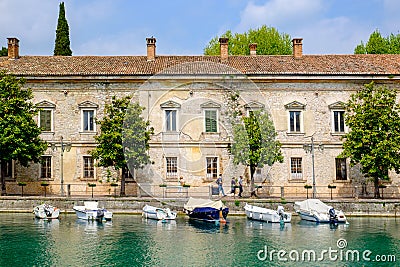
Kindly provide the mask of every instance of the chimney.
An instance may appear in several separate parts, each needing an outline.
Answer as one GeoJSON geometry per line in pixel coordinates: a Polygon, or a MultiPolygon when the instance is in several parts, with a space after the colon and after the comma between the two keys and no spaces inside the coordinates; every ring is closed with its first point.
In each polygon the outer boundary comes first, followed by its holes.
{"type": "Polygon", "coordinates": [[[253,56],[257,55],[257,43],[251,43],[250,45],[249,43],[250,55],[253,56]]]}
{"type": "Polygon", "coordinates": [[[146,38],[147,44],[147,61],[154,61],[156,56],[156,47],[155,42],[156,44],[156,39],[153,37],[149,38],[146,38]]]}
{"type": "Polygon", "coordinates": [[[229,38],[219,38],[220,46],[220,58],[221,62],[227,62],[228,60],[228,42],[229,38]]]}
{"type": "Polygon", "coordinates": [[[16,38],[7,38],[8,40],[8,58],[11,59],[18,59],[19,57],[19,40],[16,38]]]}
{"type": "Polygon", "coordinates": [[[304,39],[300,38],[295,38],[292,40],[293,46],[293,54],[294,58],[301,58],[302,56],[302,40],[304,39]]]}

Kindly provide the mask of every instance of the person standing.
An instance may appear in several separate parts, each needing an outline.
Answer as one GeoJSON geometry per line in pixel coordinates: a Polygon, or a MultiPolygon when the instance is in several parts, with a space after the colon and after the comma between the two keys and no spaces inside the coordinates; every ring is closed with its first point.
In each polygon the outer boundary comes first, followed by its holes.
{"type": "Polygon", "coordinates": [[[238,196],[241,197],[242,197],[243,187],[243,179],[241,175],[238,180],[239,192],[238,196]]]}
{"type": "Polygon", "coordinates": [[[225,195],[224,190],[222,184],[223,184],[222,179],[222,175],[221,173],[216,181],[216,182],[218,186],[218,190],[220,194],[221,192],[222,196],[226,196],[226,193],[225,195]]]}
{"type": "Polygon", "coordinates": [[[235,194],[236,188],[236,181],[235,177],[232,177],[231,184],[231,195],[232,193],[234,197],[235,194]]]}
{"type": "Polygon", "coordinates": [[[180,185],[179,190],[178,192],[181,193],[182,191],[182,187],[183,187],[185,183],[182,176],[180,176],[179,183],[179,187],[180,185]]]}

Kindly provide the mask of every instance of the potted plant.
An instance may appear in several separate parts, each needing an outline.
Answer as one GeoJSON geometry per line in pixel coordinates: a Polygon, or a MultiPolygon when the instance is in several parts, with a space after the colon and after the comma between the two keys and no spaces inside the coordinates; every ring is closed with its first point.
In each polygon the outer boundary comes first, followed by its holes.
{"type": "Polygon", "coordinates": [[[44,187],[45,194],[45,198],[47,194],[47,186],[49,186],[49,183],[46,181],[42,181],[41,184],[42,187],[44,187]]]}
{"type": "Polygon", "coordinates": [[[308,198],[308,190],[312,188],[312,185],[305,184],[304,187],[306,189],[307,195],[307,200],[308,198]]]}
{"type": "Polygon", "coordinates": [[[167,187],[167,185],[165,184],[160,184],[159,187],[167,187]]]}
{"type": "Polygon", "coordinates": [[[91,195],[93,199],[93,188],[97,186],[96,185],[95,183],[88,183],[88,186],[91,187],[91,195]]]}
{"type": "Polygon", "coordinates": [[[21,188],[21,195],[23,198],[23,189],[25,185],[26,187],[27,183],[25,182],[18,182],[18,186],[22,187],[21,188]]]}
{"type": "Polygon", "coordinates": [[[329,184],[328,187],[329,188],[331,192],[330,191],[331,199],[332,200],[333,199],[332,194],[332,190],[336,188],[336,185],[329,184]]]}

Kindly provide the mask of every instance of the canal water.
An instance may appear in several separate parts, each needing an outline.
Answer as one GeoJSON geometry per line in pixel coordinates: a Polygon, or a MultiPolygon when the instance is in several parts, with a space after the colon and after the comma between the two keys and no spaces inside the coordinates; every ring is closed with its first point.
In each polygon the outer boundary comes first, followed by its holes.
{"type": "Polygon", "coordinates": [[[244,217],[228,216],[228,224],[222,225],[190,221],[182,215],[175,221],[166,223],[143,219],[140,215],[115,215],[112,222],[103,223],[80,221],[72,214],[63,214],[60,219],[48,222],[34,219],[32,214],[0,214],[0,266],[181,266],[400,266],[400,221],[393,218],[349,218],[350,224],[335,227],[325,224],[304,223],[295,215],[291,224],[281,225],[251,221],[244,217]]]}

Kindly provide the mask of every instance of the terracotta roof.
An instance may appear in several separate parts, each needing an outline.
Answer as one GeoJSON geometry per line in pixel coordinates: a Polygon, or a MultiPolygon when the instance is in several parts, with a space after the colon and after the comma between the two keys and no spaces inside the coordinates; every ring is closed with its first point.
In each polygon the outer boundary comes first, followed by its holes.
{"type": "Polygon", "coordinates": [[[174,66],[170,71],[176,74],[209,73],[218,73],[223,69],[227,72],[237,70],[245,74],[252,74],[303,75],[350,75],[354,74],[365,75],[400,75],[400,55],[304,55],[299,59],[289,55],[280,56],[258,55],[256,56],[229,56],[228,61],[221,66],[216,63],[220,62],[220,56],[157,56],[155,61],[147,61],[147,56],[23,56],[16,60],[10,60],[6,57],[0,57],[0,68],[21,76],[37,76],[110,75],[152,75],[174,66]],[[197,64],[183,64],[195,62],[197,64]],[[210,62],[208,64],[198,62],[210,62]]]}

